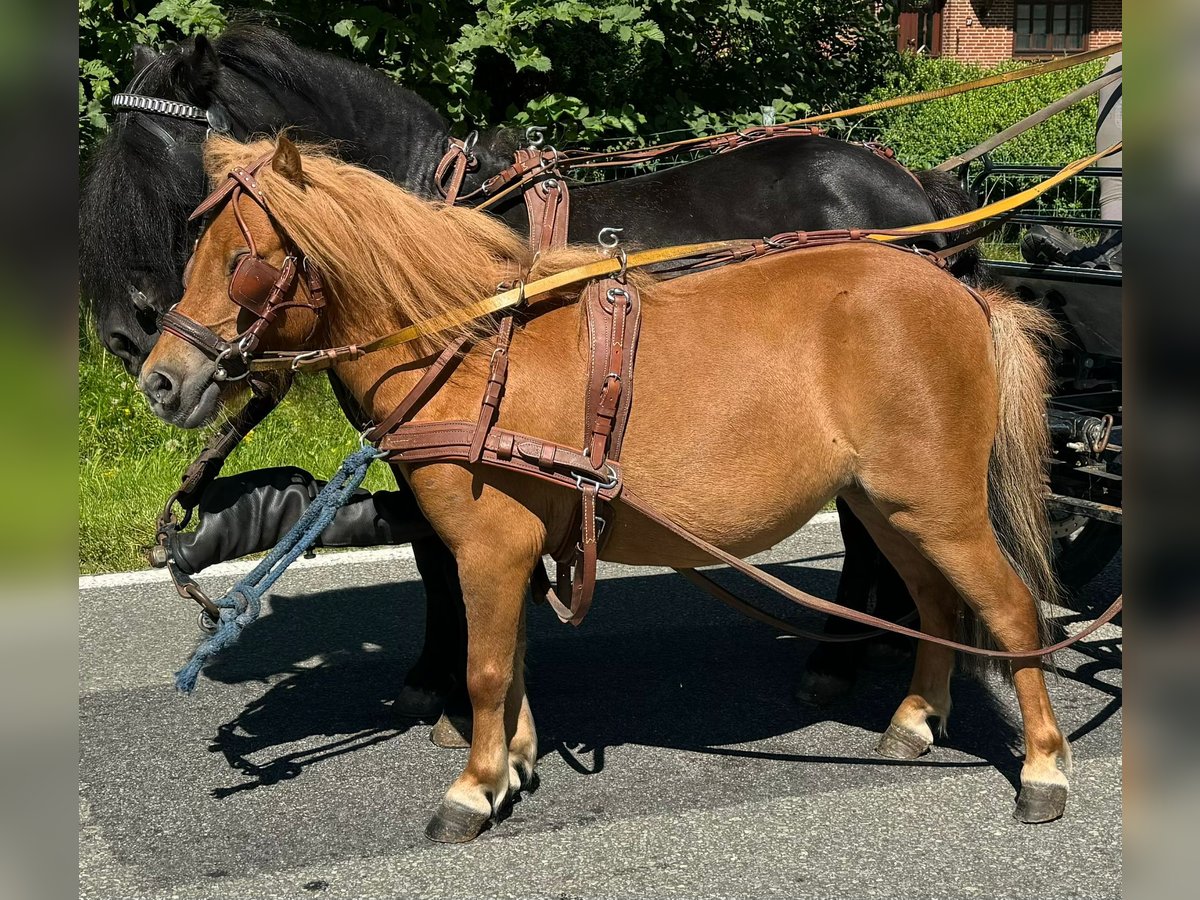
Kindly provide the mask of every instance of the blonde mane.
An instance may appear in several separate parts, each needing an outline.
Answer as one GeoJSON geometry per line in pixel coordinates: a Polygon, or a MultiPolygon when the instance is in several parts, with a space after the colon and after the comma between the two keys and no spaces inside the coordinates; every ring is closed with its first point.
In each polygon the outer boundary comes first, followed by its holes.
{"type": "MultiPolygon", "coordinates": [[[[419,199],[376,174],[336,159],[319,146],[300,146],[304,186],[302,190],[266,164],[257,175],[279,225],[320,270],[337,312],[327,318],[327,338],[334,343],[362,342],[418,321],[452,311],[495,293],[498,284],[522,273],[537,277],[597,258],[598,252],[566,248],[535,260],[526,242],[502,222],[478,211],[419,199]]],[[[205,168],[216,186],[237,166],[247,166],[275,150],[275,140],[260,140],[246,145],[224,137],[210,137],[205,146],[205,168]]],[[[456,336],[477,337],[494,331],[496,321],[483,318],[417,341],[414,349],[419,353],[431,353],[456,336]]]]}

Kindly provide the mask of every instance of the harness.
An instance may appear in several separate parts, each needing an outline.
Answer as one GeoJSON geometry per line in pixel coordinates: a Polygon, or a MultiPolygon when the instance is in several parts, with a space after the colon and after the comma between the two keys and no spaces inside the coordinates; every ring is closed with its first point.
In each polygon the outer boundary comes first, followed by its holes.
{"type": "MultiPolygon", "coordinates": [[[[209,328],[171,309],[162,316],[161,329],[180,337],[206,354],[217,366],[214,378],[219,381],[237,381],[250,376],[250,362],[261,342],[263,333],[283,310],[291,308],[307,309],[313,313],[314,322],[310,337],[315,331],[326,303],[321,276],[274,219],[255,174],[272,159],[269,154],[248,168],[236,167],[223,186],[209,195],[189,217],[189,222],[208,215],[228,203],[232,205],[236,221],[249,249],[248,253],[239,260],[230,281],[228,293],[232,301],[255,317],[251,324],[232,338],[225,339],[209,328]],[[253,200],[270,219],[284,243],[286,255],[281,267],[276,267],[259,254],[253,236],[245,222],[238,202],[244,195],[253,200]],[[305,274],[308,301],[296,301],[297,274],[305,274]]],[[[185,269],[185,281],[191,270],[194,256],[185,269]]]]}
{"type": "MultiPolygon", "coordinates": [[[[487,378],[475,420],[416,422],[410,421],[444,384],[469,349],[469,339],[454,340],[446,346],[392,413],[362,436],[388,461],[412,464],[454,462],[481,465],[540,479],[579,492],[579,541],[552,553],[558,564],[556,588],[545,590],[545,598],[563,621],[578,625],[588,611],[594,591],[599,550],[607,524],[603,505],[620,502],[709,556],[802,606],[868,626],[921,639],[976,655],[1013,660],[1047,655],[1082,640],[1122,611],[1121,597],[1084,629],[1050,646],[1027,651],[1001,651],[974,647],[840,606],[799,590],[708,542],[657,510],[624,484],[619,457],[632,400],[641,304],[635,285],[626,278],[632,258],[607,259],[611,270],[596,274],[594,264],[516,289],[521,308],[502,317],[494,342],[487,378]],[[562,286],[584,282],[579,302],[584,306],[589,352],[582,445],[573,447],[496,426],[508,373],[510,347],[518,316],[527,316],[526,302],[562,286]]],[[[870,230],[784,233],[768,240],[656,251],[677,261],[677,271],[696,271],[738,261],[867,239],[879,233],[870,230]]],[[[683,574],[725,602],[794,634],[810,635],[750,606],[698,572],[689,569],[683,574]]],[[[210,210],[247,186],[246,173],[239,171],[201,207],[210,210]]],[[[336,349],[291,355],[291,368],[336,358],[336,349]]],[[[390,347],[433,330],[427,320],[402,341],[390,335],[390,347]]],[[[272,360],[246,359],[250,369],[279,367],[279,354],[272,360]]],[[[897,252],[915,252],[928,259],[939,260],[935,253],[889,244],[897,252]]],[[[982,295],[971,292],[986,317],[989,309],[982,295]]],[[[464,316],[488,315],[475,303],[464,316]]],[[[267,198],[259,191],[252,196],[265,207],[267,198]]],[[[385,338],[363,346],[381,349],[385,338]]],[[[179,335],[190,341],[191,328],[179,335]]]]}

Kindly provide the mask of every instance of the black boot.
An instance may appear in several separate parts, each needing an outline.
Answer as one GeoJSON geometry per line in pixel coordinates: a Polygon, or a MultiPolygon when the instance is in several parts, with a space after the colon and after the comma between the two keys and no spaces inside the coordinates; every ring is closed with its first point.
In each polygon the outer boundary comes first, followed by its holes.
{"type": "MultiPolygon", "coordinates": [[[[175,535],[169,549],[181,571],[192,575],[216,563],[268,550],[293,526],[325,483],[296,467],[275,467],[217,479],[205,490],[198,505],[198,526],[193,530],[175,535]]],[[[320,547],[362,547],[409,543],[433,534],[421,513],[411,491],[381,491],[373,494],[361,488],[336,515],[315,544],[320,547]]]]}

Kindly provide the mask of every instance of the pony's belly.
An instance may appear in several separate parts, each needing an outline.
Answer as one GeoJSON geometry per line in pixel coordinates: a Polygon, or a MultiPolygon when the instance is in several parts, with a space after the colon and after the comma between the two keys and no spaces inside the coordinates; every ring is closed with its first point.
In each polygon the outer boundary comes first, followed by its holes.
{"type": "MultiPolygon", "coordinates": [[[[626,508],[618,506],[613,516],[611,535],[602,548],[601,557],[608,561],[631,565],[647,565],[687,568],[715,564],[712,559],[689,542],[626,508]]],[[[701,538],[736,556],[744,558],[768,550],[796,532],[824,506],[826,500],[813,500],[800,507],[794,506],[781,516],[779,510],[763,509],[763,517],[756,522],[751,518],[721,522],[689,522],[680,516],[661,511],[667,518],[701,538]]]]}

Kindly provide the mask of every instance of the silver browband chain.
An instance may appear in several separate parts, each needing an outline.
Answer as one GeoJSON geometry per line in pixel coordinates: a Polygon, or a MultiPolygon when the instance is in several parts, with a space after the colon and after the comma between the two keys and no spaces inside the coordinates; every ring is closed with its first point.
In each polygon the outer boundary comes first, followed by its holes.
{"type": "Polygon", "coordinates": [[[114,96],[111,104],[113,109],[130,109],[177,118],[207,122],[209,117],[204,109],[190,104],[137,94],[121,93],[114,96]]]}

